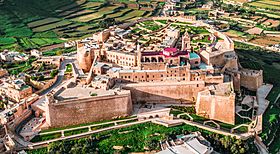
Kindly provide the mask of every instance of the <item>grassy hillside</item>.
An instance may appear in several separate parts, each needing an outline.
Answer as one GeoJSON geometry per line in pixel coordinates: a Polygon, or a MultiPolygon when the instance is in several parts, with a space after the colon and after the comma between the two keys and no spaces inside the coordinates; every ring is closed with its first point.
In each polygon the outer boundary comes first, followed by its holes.
{"type": "Polygon", "coordinates": [[[118,22],[122,22],[142,16],[147,17],[157,14],[160,7],[160,2],[154,1],[150,2],[147,4],[139,4],[135,2],[128,1],[109,3],[104,0],[37,0],[5,0],[3,4],[0,5],[0,51],[4,49],[27,50],[27,49],[38,48],[45,46],[64,42],[60,38],[72,39],[81,37],[102,29],[100,26],[99,22],[109,18],[116,19],[113,23],[118,22]]]}
{"type": "Polygon", "coordinates": [[[240,43],[235,43],[235,48],[239,57],[240,64],[245,68],[254,69],[258,69],[256,70],[263,69],[264,82],[267,83],[273,84],[274,87],[267,97],[270,102],[269,106],[263,116],[263,130],[261,135],[260,135],[264,143],[269,149],[269,153],[275,153],[279,152],[280,148],[280,130],[279,126],[280,122],[280,99],[277,98],[280,93],[280,79],[279,81],[280,73],[280,69],[279,65],[280,59],[280,54],[275,52],[268,52],[260,48],[240,43]]]}

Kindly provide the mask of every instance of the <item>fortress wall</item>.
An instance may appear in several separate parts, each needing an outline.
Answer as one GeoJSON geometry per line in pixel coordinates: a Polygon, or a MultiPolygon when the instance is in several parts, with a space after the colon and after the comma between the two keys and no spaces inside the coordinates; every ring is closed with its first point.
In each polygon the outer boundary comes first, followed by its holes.
{"type": "Polygon", "coordinates": [[[183,103],[180,101],[185,101],[190,102],[195,101],[198,92],[204,89],[205,85],[206,84],[202,81],[192,81],[188,82],[170,82],[152,83],[146,82],[148,83],[135,84],[131,84],[123,85],[123,89],[131,90],[132,99],[133,103],[144,101],[148,103],[183,103]]]}
{"type": "Polygon", "coordinates": [[[205,80],[205,84],[206,83],[216,84],[223,83],[224,79],[224,77],[222,74],[218,76],[206,76],[205,80]]]}
{"type": "Polygon", "coordinates": [[[224,66],[225,64],[224,53],[214,56],[211,56],[210,59],[210,63],[213,65],[220,66],[224,66]]]}
{"type": "Polygon", "coordinates": [[[213,95],[201,93],[199,93],[198,96],[196,104],[196,110],[197,114],[206,118],[207,118],[220,121],[225,123],[234,124],[235,122],[235,94],[225,95],[226,96],[213,95]]]}
{"type": "Polygon", "coordinates": [[[164,63],[142,63],[141,66],[143,70],[164,70],[166,66],[164,63]]]}
{"type": "Polygon", "coordinates": [[[126,93],[128,94],[124,94],[109,96],[105,96],[88,98],[64,101],[60,101],[57,103],[50,103],[47,105],[46,120],[50,127],[60,127],[79,124],[92,122],[96,121],[107,120],[118,117],[123,116],[131,115],[132,109],[131,97],[130,93],[126,93]]]}
{"type": "Polygon", "coordinates": [[[252,71],[248,72],[246,71],[242,71],[241,69],[240,78],[241,86],[242,86],[248,89],[253,91],[257,91],[257,90],[263,83],[263,72],[262,70],[258,71],[256,70],[255,72],[257,73],[252,73],[252,71]]]}

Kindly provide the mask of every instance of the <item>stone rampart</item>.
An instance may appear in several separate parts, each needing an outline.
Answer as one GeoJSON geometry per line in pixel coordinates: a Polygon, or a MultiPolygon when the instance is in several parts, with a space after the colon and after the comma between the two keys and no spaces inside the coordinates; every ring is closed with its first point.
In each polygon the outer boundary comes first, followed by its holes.
{"type": "MultiPolygon", "coordinates": [[[[47,105],[46,120],[50,127],[61,127],[71,125],[75,125],[79,124],[92,122],[97,121],[107,120],[118,117],[122,116],[126,116],[131,114],[132,110],[131,96],[129,92],[123,94],[107,96],[97,96],[88,98],[78,99],[74,99],[62,101],[57,101],[57,103],[50,101],[47,105]]],[[[48,97],[49,100],[53,98],[48,97]]]]}
{"type": "Polygon", "coordinates": [[[196,100],[197,94],[200,91],[204,89],[205,85],[204,81],[191,81],[187,82],[150,82],[134,84],[127,84],[122,86],[122,88],[127,90],[131,90],[132,100],[133,103],[145,102],[150,103],[184,103],[184,102],[188,103],[192,102],[196,100]]]}
{"type": "Polygon", "coordinates": [[[234,124],[235,122],[235,94],[233,93],[231,93],[227,95],[211,95],[210,92],[208,93],[204,91],[199,93],[198,96],[196,104],[196,110],[197,114],[206,118],[207,118],[220,121],[225,123],[234,124]]]}

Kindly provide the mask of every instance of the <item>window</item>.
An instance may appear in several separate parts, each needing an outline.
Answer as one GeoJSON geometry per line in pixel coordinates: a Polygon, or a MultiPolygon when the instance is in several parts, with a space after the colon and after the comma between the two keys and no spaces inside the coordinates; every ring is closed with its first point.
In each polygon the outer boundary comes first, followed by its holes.
{"type": "Polygon", "coordinates": [[[162,73],[161,76],[162,77],[163,77],[162,73]]]}
{"type": "Polygon", "coordinates": [[[198,87],[199,87],[198,83],[197,86],[198,87]]]}
{"type": "Polygon", "coordinates": [[[134,77],[137,78],[137,76],[134,77]]]}
{"type": "Polygon", "coordinates": [[[144,76],[141,77],[144,78],[144,76]]]}
{"type": "Polygon", "coordinates": [[[182,75],[185,76],[185,74],[182,75]]]}
{"type": "Polygon", "coordinates": [[[130,76],[127,77],[130,79],[130,76]]]}
{"type": "Polygon", "coordinates": [[[147,78],[149,78],[149,75],[147,75],[147,78]]]}

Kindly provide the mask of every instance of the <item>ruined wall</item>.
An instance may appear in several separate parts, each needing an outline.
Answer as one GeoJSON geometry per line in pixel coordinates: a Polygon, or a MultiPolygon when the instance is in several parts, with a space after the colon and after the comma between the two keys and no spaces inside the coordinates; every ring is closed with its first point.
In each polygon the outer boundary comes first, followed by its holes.
{"type": "Polygon", "coordinates": [[[196,110],[197,114],[206,118],[207,118],[220,121],[225,123],[234,124],[235,122],[235,95],[234,93],[230,93],[232,94],[222,96],[218,95],[211,95],[210,92],[206,93],[205,94],[205,91],[200,93],[199,92],[196,104],[196,110]]]}
{"type": "Polygon", "coordinates": [[[111,96],[106,96],[94,97],[76,100],[60,101],[57,103],[52,103],[52,102],[47,105],[46,116],[46,120],[50,127],[61,127],[71,125],[75,125],[79,124],[92,122],[96,121],[107,120],[117,117],[122,116],[126,116],[131,114],[132,110],[131,96],[129,92],[128,94],[123,94],[111,96]]]}
{"type": "Polygon", "coordinates": [[[206,84],[202,81],[191,81],[187,82],[153,82],[155,83],[149,82],[145,83],[133,84],[129,84],[123,85],[122,89],[126,89],[131,90],[131,94],[133,103],[137,103],[143,101],[144,101],[148,103],[185,103],[183,102],[189,103],[196,100],[197,94],[200,91],[204,89],[205,85],[206,84]]]}

